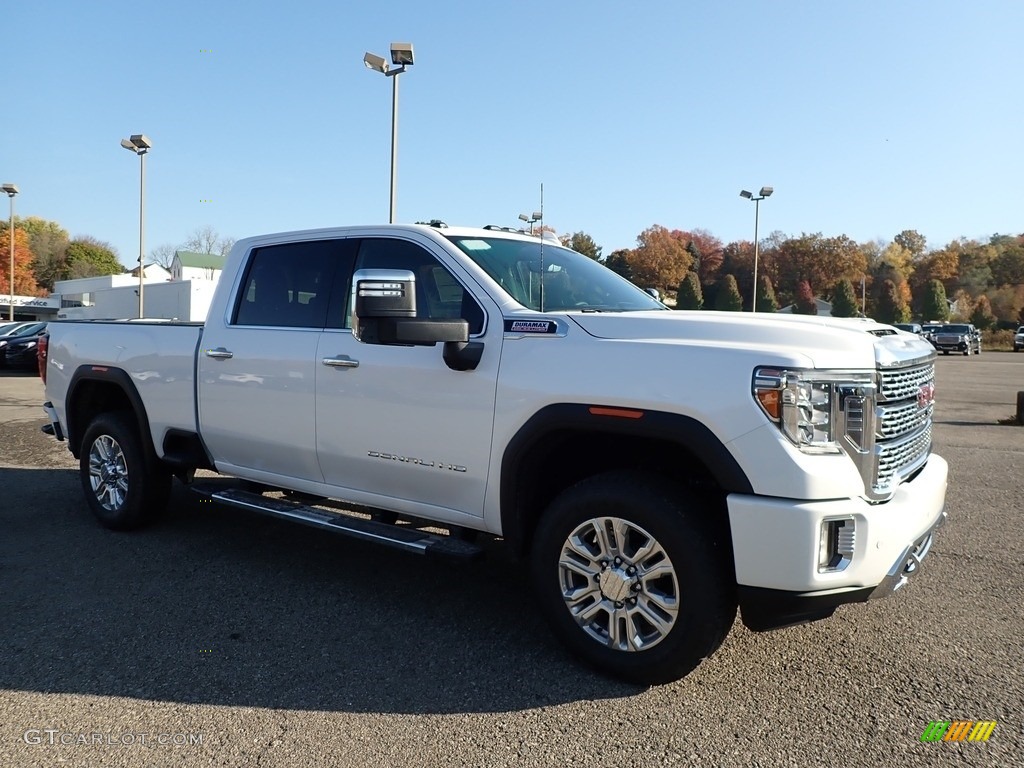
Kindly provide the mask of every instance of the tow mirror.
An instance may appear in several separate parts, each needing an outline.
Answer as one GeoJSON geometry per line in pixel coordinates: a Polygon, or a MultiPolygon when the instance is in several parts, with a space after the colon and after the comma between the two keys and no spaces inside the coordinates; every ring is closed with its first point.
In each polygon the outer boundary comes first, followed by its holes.
{"type": "Polygon", "coordinates": [[[463,319],[424,319],[416,317],[416,278],[413,272],[406,270],[363,269],[355,272],[352,285],[353,335],[361,343],[434,346],[438,343],[459,342],[468,342],[468,322],[463,319]]]}

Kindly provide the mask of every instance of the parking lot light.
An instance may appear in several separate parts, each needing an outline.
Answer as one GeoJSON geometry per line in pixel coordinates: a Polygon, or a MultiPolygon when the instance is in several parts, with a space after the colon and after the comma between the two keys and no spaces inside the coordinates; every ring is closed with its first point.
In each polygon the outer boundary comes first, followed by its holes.
{"type": "Polygon", "coordinates": [[[754,256],[753,285],[752,312],[756,312],[757,278],[759,253],[758,234],[759,202],[768,197],[774,192],[773,187],[769,186],[763,186],[757,196],[746,190],[741,190],[740,196],[744,198],[755,202],[754,256]]]}
{"type": "Polygon", "coordinates": [[[12,183],[5,183],[2,187],[3,192],[9,196],[10,202],[10,221],[9,225],[10,233],[10,293],[9,316],[10,321],[14,321],[14,271],[15,259],[14,261],[15,247],[14,218],[14,196],[19,193],[18,187],[12,183]]]}
{"type": "Polygon", "coordinates": [[[414,62],[413,44],[409,43],[401,43],[393,42],[390,47],[391,59],[396,68],[391,68],[383,57],[369,52],[364,53],[363,63],[367,68],[391,78],[393,83],[392,108],[391,168],[389,222],[394,224],[396,212],[397,141],[398,99],[398,76],[405,71],[407,66],[412,66],[414,62]]]}

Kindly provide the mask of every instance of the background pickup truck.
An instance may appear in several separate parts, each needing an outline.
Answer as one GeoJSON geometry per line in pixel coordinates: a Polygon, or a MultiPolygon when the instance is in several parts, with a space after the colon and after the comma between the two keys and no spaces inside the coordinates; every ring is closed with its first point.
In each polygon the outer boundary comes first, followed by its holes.
{"type": "Polygon", "coordinates": [[[948,465],[931,451],[935,351],[926,341],[871,322],[757,314],[673,311],[592,260],[544,239],[505,230],[393,225],[287,233],[240,240],[229,257],[206,322],[53,322],[43,360],[51,432],[79,458],[84,495],[101,524],[120,530],[148,523],[167,503],[172,475],[189,484],[203,467],[246,481],[240,488],[199,489],[222,502],[417,553],[469,558],[480,551],[475,536],[499,537],[528,563],[541,609],[555,632],[578,656],[607,673],[642,683],[659,683],[682,677],[721,644],[739,608],[748,627],[764,630],[831,616],[837,606],[891,593],[917,571],[943,515],[948,465]]]}

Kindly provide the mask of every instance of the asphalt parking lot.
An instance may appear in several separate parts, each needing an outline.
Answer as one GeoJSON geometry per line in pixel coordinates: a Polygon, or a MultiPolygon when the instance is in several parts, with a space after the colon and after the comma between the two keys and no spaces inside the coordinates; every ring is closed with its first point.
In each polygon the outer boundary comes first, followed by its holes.
{"type": "Polygon", "coordinates": [[[121,535],[100,529],[85,507],[71,455],[40,433],[42,386],[33,376],[0,374],[0,766],[404,766],[847,766],[1024,765],[1024,579],[1020,573],[1024,549],[1024,428],[999,424],[1013,415],[1016,392],[1024,389],[1024,355],[987,353],[979,357],[938,358],[935,450],[950,461],[949,517],[920,576],[890,599],[841,609],[830,620],[767,634],[752,634],[738,623],[718,653],[681,682],[648,689],[611,682],[578,665],[549,634],[531,600],[525,569],[495,547],[478,563],[456,566],[409,556],[201,502],[176,484],[170,513],[157,527],[121,535]],[[921,734],[932,720],[996,720],[997,726],[986,743],[922,743],[921,734]]]}

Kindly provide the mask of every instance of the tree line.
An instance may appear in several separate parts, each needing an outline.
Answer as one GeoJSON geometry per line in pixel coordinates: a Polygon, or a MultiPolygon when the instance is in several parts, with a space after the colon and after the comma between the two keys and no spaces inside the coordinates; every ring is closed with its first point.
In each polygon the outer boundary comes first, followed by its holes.
{"type": "MultiPolygon", "coordinates": [[[[128,272],[120,262],[115,247],[88,234],[70,238],[68,231],[57,222],[35,217],[15,217],[14,224],[15,263],[14,268],[14,293],[20,295],[45,296],[52,292],[56,282],[81,278],[117,274],[128,272]]],[[[180,245],[165,244],[152,249],[146,259],[146,263],[158,264],[169,270],[175,253],[179,250],[226,255],[234,242],[233,238],[221,236],[210,225],[194,229],[180,245]]],[[[0,223],[0,268],[10,263],[10,226],[7,220],[0,223]]],[[[9,267],[0,269],[0,295],[10,292],[10,271],[9,267]]]]}
{"type": "MultiPolygon", "coordinates": [[[[757,311],[773,311],[790,305],[796,313],[816,314],[818,298],[831,302],[833,316],[869,316],[882,322],[967,320],[982,328],[1015,327],[1024,322],[1024,235],[993,235],[986,241],[961,238],[941,247],[929,249],[926,238],[915,230],[903,230],[890,241],[876,240],[859,243],[845,235],[829,236],[818,233],[789,236],[776,230],[758,243],[757,311]]],[[[687,231],[653,225],[638,235],[636,248],[615,250],[603,258],[601,249],[585,231],[562,236],[562,243],[599,261],[643,288],[656,287],[681,309],[750,310],[753,297],[754,243],[743,240],[725,243],[704,228],[687,231]]]]}

